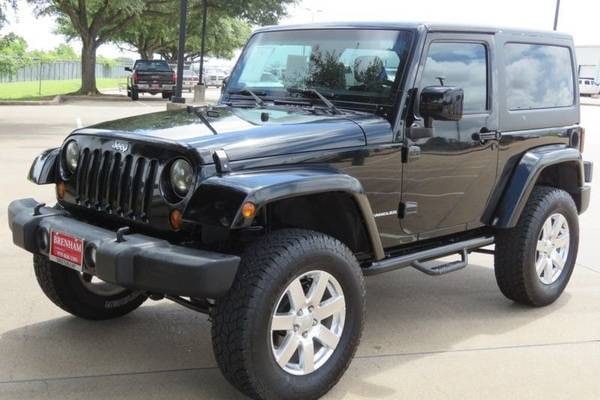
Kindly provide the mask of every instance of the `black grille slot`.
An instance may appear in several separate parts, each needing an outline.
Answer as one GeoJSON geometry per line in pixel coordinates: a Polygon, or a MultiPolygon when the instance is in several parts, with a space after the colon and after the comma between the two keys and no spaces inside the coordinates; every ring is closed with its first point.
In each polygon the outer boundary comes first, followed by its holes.
{"type": "Polygon", "coordinates": [[[148,222],[148,217],[150,205],[156,183],[158,166],[158,161],[139,156],[129,155],[125,156],[118,152],[106,151],[86,148],[81,151],[80,157],[81,163],[76,175],[75,189],[77,194],[76,203],[86,207],[132,219],[148,222]]]}

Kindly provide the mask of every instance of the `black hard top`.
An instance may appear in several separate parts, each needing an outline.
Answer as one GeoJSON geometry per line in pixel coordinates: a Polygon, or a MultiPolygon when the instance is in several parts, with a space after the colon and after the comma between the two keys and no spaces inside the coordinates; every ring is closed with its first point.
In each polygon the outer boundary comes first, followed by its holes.
{"type": "Polygon", "coordinates": [[[464,25],[421,22],[333,22],[331,23],[319,23],[292,25],[285,25],[269,26],[258,29],[254,32],[261,32],[291,30],[318,29],[378,29],[401,30],[417,30],[431,32],[477,33],[505,34],[532,37],[539,37],[565,39],[573,38],[568,34],[552,31],[539,31],[522,29],[464,25]]]}

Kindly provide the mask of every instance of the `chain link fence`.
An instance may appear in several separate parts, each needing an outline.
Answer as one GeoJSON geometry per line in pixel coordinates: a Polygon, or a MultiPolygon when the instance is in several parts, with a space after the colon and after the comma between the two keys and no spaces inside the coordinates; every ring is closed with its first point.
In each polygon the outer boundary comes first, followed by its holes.
{"type": "MultiPolygon", "coordinates": [[[[44,60],[31,58],[13,58],[3,57],[0,53],[0,100],[29,99],[37,97],[46,97],[75,92],[81,86],[81,61],[44,60]]],[[[96,63],[96,78],[98,89],[121,89],[125,84],[128,73],[123,69],[131,64],[123,62],[113,62],[109,63],[96,63]]]]}
{"type": "MultiPolygon", "coordinates": [[[[77,61],[49,61],[30,59],[24,59],[22,60],[11,60],[11,67],[2,68],[2,60],[0,60],[0,83],[37,81],[44,80],[72,80],[81,78],[81,62],[77,61]]],[[[130,64],[106,64],[96,63],[96,79],[110,79],[123,78],[128,76],[124,68],[130,64]]]]}

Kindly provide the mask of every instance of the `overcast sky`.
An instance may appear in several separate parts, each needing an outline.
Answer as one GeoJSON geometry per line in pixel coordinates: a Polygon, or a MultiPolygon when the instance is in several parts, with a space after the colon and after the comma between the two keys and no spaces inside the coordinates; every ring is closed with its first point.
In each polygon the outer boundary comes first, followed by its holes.
{"type": "MultiPolygon", "coordinates": [[[[556,0],[370,0],[366,1],[346,0],[300,0],[297,6],[289,9],[289,16],[282,20],[281,24],[334,21],[426,21],[528,28],[552,30],[556,0]]],[[[600,0],[562,0],[559,24],[559,30],[572,34],[577,45],[600,45],[600,0]]],[[[1,33],[15,32],[26,39],[31,49],[51,49],[63,41],[62,37],[54,34],[54,20],[49,17],[39,18],[34,16],[31,8],[24,0],[20,0],[17,14],[9,13],[10,23],[2,29],[1,33]]],[[[121,53],[114,45],[103,45],[98,52],[108,56],[116,56],[121,53]]]]}

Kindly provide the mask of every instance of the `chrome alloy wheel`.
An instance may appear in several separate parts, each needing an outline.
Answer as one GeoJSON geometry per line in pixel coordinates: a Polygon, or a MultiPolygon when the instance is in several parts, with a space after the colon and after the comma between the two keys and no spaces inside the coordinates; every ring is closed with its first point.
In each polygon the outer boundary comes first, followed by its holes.
{"type": "Polygon", "coordinates": [[[548,217],[544,223],[537,242],[536,251],[536,273],[541,282],[547,285],[554,283],[560,276],[565,266],[569,254],[570,240],[569,225],[565,217],[559,213],[555,213],[548,217]]]}
{"type": "Polygon", "coordinates": [[[338,344],[343,332],[346,312],[346,304],[344,294],[338,281],[329,273],[318,270],[313,270],[302,275],[291,282],[285,290],[277,303],[271,318],[270,329],[272,353],[279,366],[285,371],[291,374],[300,376],[310,374],[325,364],[332,355],[338,344]]]}

